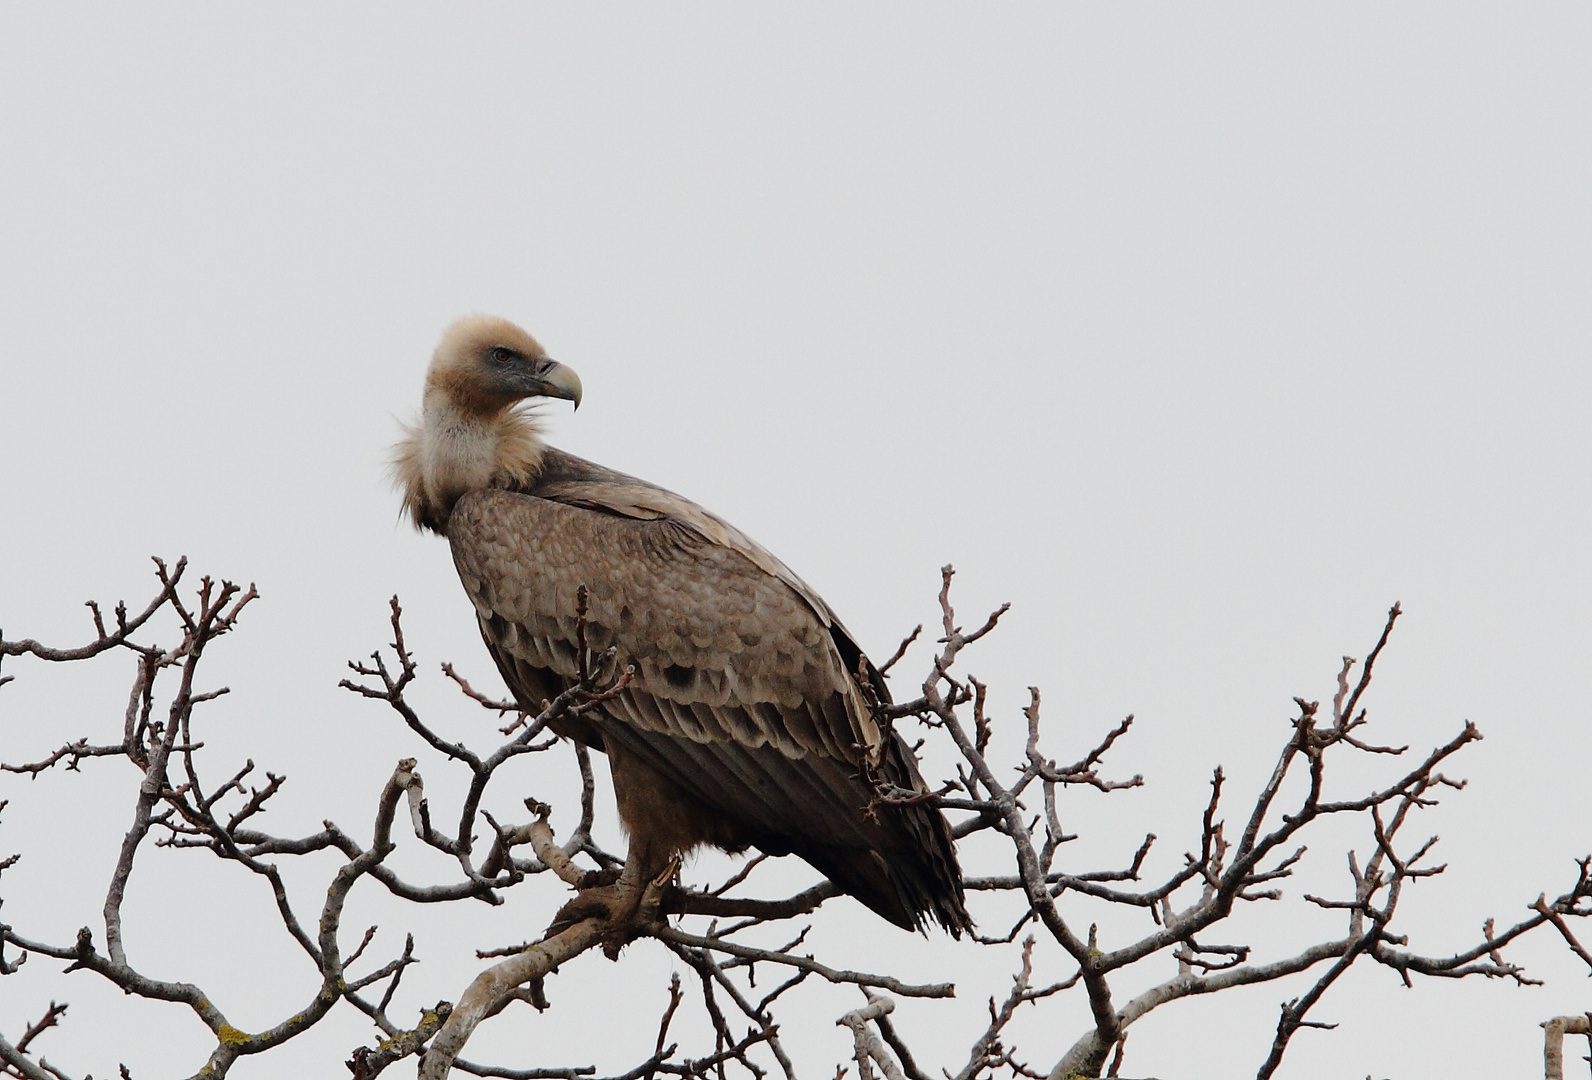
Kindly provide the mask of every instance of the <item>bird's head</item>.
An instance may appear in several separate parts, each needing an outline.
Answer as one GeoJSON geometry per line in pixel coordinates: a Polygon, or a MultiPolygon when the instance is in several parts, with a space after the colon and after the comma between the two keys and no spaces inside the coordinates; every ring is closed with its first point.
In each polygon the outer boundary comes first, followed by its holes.
{"type": "Polygon", "coordinates": [[[437,393],[462,412],[483,418],[496,417],[520,400],[536,397],[553,397],[572,401],[578,409],[582,392],[580,379],[572,369],[548,357],[541,345],[521,328],[501,318],[477,315],[459,319],[448,328],[436,350],[427,377],[427,394],[437,393]]]}

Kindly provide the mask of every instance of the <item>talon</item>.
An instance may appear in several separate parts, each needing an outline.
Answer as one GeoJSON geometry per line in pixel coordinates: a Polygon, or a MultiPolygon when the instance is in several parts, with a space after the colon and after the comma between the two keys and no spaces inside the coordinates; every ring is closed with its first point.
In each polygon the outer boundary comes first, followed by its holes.
{"type": "Polygon", "coordinates": [[[621,877],[611,884],[583,889],[560,909],[544,934],[543,941],[587,919],[599,919],[608,924],[602,929],[603,951],[610,959],[616,959],[624,946],[639,936],[647,926],[657,921],[659,892],[667,886],[678,866],[678,859],[674,859],[657,880],[641,888],[621,877]]]}
{"type": "Polygon", "coordinates": [[[650,884],[660,889],[670,884],[678,873],[681,863],[680,855],[674,855],[669,861],[661,872],[651,880],[650,884]]]}

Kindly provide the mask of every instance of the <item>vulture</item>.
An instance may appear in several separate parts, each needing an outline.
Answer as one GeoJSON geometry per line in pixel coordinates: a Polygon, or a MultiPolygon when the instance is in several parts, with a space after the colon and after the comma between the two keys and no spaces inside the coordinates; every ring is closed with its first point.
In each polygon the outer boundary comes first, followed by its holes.
{"type": "Polygon", "coordinates": [[[898,926],[922,930],[931,920],[956,936],[971,928],[950,828],[931,802],[880,802],[878,782],[926,793],[913,752],[877,710],[889,697],[883,678],[823,599],[778,559],[726,521],[673,492],[546,445],[524,402],[541,397],[581,401],[581,380],[518,326],[495,317],[471,316],[448,327],[427,370],[421,417],[395,449],[395,475],[414,525],[446,537],[485,643],[520,707],[532,713],[580,679],[578,593],[586,591],[585,639],[593,654],[614,649],[613,673],[633,669],[629,684],[588,711],[553,722],[555,732],[606,753],[629,850],[626,867],[651,880],[698,846],[798,855],[859,902],[898,926]]]}

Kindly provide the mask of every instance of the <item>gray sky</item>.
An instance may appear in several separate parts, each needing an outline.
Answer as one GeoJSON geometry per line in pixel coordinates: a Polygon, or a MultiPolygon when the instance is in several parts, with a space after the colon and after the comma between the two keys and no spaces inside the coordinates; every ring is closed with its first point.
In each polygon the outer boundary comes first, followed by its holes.
{"type": "MultiPolygon", "coordinates": [[[[1512,923],[1539,892],[1562,893],[1587,850],[1592,509],[1586,443],[1592,275],[1592,19],[1581,5],[689,6],[7,6],[0,10],[0,628],[68,644],[86,637],[83,599],[148,598],[147,555],[189,555],[197,571],[258,582],[265,597],[213,662],[234,695],[212,707],[205,737],[221,763],[247,757],[290,778],[267,823],[284,832],[366,823],[381,780],[413,745],[377,708],[335,690],[343,662],[385,641],[385,598],[401,594],[435,718],[483,743],[486,729],[438,686],[442,658],[489,683],[491,670],[443,543],[400,525],[384,462],[443,325],[470,310],[521,321],[585,381],[583,410],[549,409],[554,443],[694,497],[758,538],[819,589],[875,654],[932,616],[938,567],[953,561],[964,611],[1015,603],[1001,634],[969,658],[1013,731],[1027,684],[1043,687],[1057,757],[1133,711],[1140,724],[1111,760],[1146,789],[1067,803],[1081,867],[1120,863],[1152,828],[1165,870],[1192,844],[1210,767],[1225,763],[1233,796],[1253,790],[1285,736],[1292,695],[1329,698],[1339,656],[1365,654],[1394,599],[1407,609],[1371,700],[1376,737],[1425,749],[1474,719],[1487,736],[1454,768],[1471,786],[1428,814],[1451,870],[1413,890],[1401,918],[1432,954],[1470,944],[1487,915],[1512,923]]],[[[1298,1036],[1284,1075],[1535,1074],[1543,1018],[1588,1008],[1585,971],[1544,935],[1513,952],[1546,986],[1400,984],[1388,971],[1357,971],[1319,1009],[1339,1030],[1298,1036]]],[[[314,983],[253,881],[199,858],[159,853],[133,879],[130,949],[159,976],[199,981],[241,1021],[265,1025],[314,983]]],[[[26,852],[0,888],[7,923],[60,941],[95,919],[138,778],[122,763],[78,775],[1,781],[0,853],[26,852]]],[[[67,1070],[157,1076],[198,1067],[204,1032],[180,1008],[146,1005],[39,958],[0,986],[0,1024],[16,1030],[54,996],[73,1008],[44,1051],[67,1070]]],[[[854,908],[814,932],[851,965],[958,978],[959,1003],[912,1005],[897,1017],[926,1060],[962,1058],[1016,957],[858,926],[854,908]]],[[[634,1032],[605,1033],[600,1068],[626,1068],[649,1050],[670,963],[639,945],[617,967],[588,958],[549,987],[556,1009],[471,1042],[476,1060],[532,1045],[552,1063],[590,1060],[574,1018],[623,992],[642,1010],[634,1032]]],[[[1249,1074],[1264,1056],[1280,1001],[1303,987],[1276,986],[1165,1008],[1132,1030],[1127,1072],[1199,1078],[1249,1074]]],[[[117,730],[128,663],[63,673],[18,664],[0,698],[0,747],[8,760],[117,730]]],[[[546,888],[501,910],[460,912],[428,928],[405,1008],[456,996],[477,963],[466,954],[537,931],[561,897],[546,888]]],[[[332,1075],[370,1029],[349,1009],[337,1024],[233,1076],[332,1075]]],[[[816,989],[797,1003],[807,1074],[826,1075],[848,1050],[832,1020],[856,999],[816,989]]],[[[1027,1061],[1048,1066],[1083,1029],[1081,1003],[1030,1015],[1017,1040],[1027,1061]]],[[[1231,934],[1259,944],[1336,930],[1280,924],[1288,906],[1250,912],[1231,934]]],[[[1327,839],[1297,886],[1343,892],[1342,849],[1327,839]]],[[[390,936],[423,920],[366,896],[344,925],[381,921],[390,936]]],[[[525,770],[525,791],[563,791],[541,761],[525,770]]],[[[405,849],[406,872],[446,876],[447,866],[405,849]]],[[[300,882],[309,904],[330,863],[300,882]]]]}

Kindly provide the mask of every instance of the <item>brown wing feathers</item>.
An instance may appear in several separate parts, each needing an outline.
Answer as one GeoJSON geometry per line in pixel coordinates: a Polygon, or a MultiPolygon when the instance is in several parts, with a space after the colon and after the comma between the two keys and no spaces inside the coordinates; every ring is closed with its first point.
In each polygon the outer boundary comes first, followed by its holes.
{"type": "MultiPolygon", "coordinates": [[[[872,798],[863,763],[901,787],[924,789],[907,747],[873,721],[852,676],[858,651],[832,614],[798,577],[731,527],[678,496],[548,448],[541,477],[520,491],[491,489],[464,495],[446,525],[461,578],[476,605],[484,636],[510,686],[527,706],[536,706],[575,676],[576,590],[584,584],[589,592],[588,638],[594,647],[617,646],[622,662],[636,665],[636,682],[572,735],[609,750],[620,785],[618,750],[629,768],[649,769],[700,806],[676,814],[708,813],[693,842],[796,853],[877,912],[900,925],[916,928],[927,916],[956,934],[969,926],[948,826],[937,809],[887,806],[864,812],[872,798]]],[[[634,846],[654,824],[627,819],[634,846]]]]}

